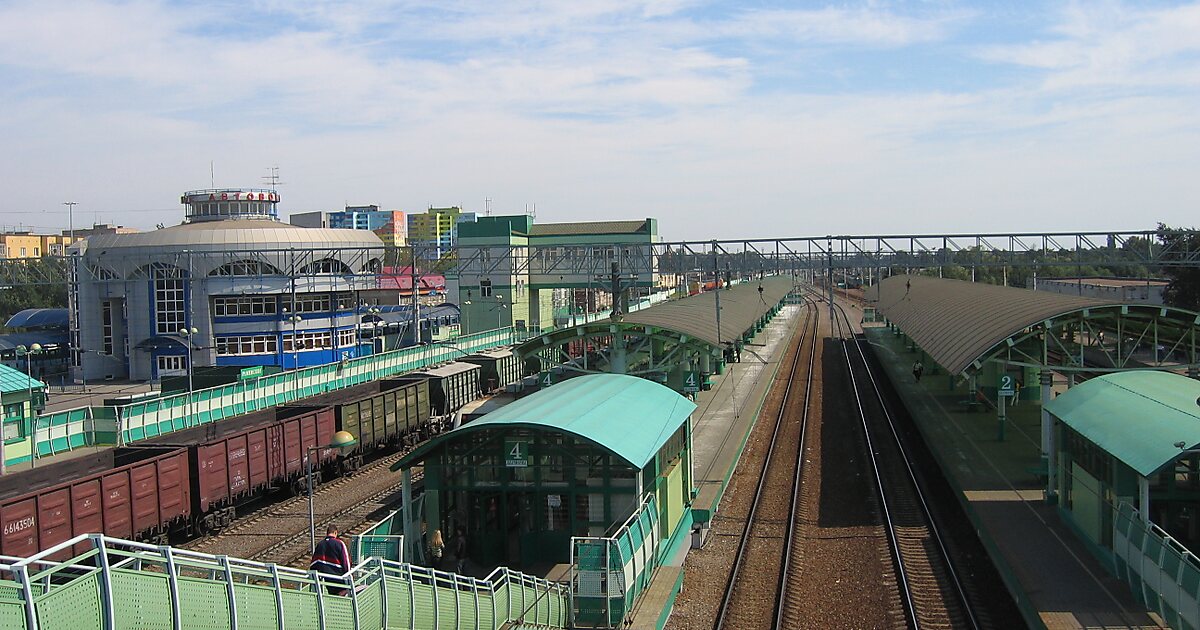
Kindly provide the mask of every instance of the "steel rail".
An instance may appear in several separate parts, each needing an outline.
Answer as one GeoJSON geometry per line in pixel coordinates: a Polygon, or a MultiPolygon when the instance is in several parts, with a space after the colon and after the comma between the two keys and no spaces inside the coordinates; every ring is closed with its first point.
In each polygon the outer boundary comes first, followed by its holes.
{"type": "MultiPolygon", "coordinates": [[[[901,456],[902,461],[930,532],[937,545],[940,555],[960,602],[963,611],[971,627],[977,629],[981,627],[975,614],[962,579],[959,575],[940,529],[926,498],[908,451],[895,425],[895,421],[889,409],[874,373],[869,364],[860,339],[854,338],[854,345],[885,419],[887,427],[901,456]]],[[[845,318],[846,314],[839,304],[838,309],[845,318]]]]}
{"type": "Polygon", "coordinates": [[[836,319],[837,335],[842,343],[844,356],[853,391],[858,414],[861,420],[869,459],[881,508],[880,514],[888,541],[890,553],[896,573],[905,617],[911,628],[919,629],[920,625],[916,612],[915,604],[901,552],[900,546],[881,472],[868,426],[867,417],[849,353],[846,349],[846,334],[854,336],[843,310],[842,317],[836,319]],[[846,329],[841,325],[844,318],[846,322],[846,329]]]}
{"type": "MultiPolygon", "coordinates": [[[[819,319],[819,312],[811,302],[806,302],[810,312],[805,322],[806,330],[794,355],[785,384],[784,394],[768,446],[748,515],[740,537],[734,563],[729,575],[713,626],[713,630],[721,630],[727,620],[739,575],[743,567],[757,512],[762,497],[769,468],[791,394],[794,378],[805,343],[811,333],[810,347],[815,347],[817,326],[819,319]]],[[[808,376],[810,381],[812,377],[811,371],[808,376]]]]}
{"type": "Polygon", "coordinates": [[[805,385],[805,402],[801,420],[799,443],[796,458],[796,467],[788,512],[788,521],[784,541],[784,554],[778,578],[779,584],[778,596],[775,603],[774,618],[774,630],[784,630],[784,607],[783,603],[789,587],[789,574],[792,562],[793,548],[792,542],[796,534],[798,515],[801,503],[801,484],[807,434],[816,350],[817,334],[819,330],[819,309],[810,301],[809,303],[814,311],[814,334],[810,348],[808,374],[805,385]]]}

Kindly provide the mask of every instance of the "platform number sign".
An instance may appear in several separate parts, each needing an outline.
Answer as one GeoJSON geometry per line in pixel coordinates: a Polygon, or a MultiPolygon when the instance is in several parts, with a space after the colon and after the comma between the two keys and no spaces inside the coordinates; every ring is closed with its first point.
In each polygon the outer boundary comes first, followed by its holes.
{"type": "Polygon", "coordinates": [[[1000,376],[998,394],[1002,396],[1011,396],[1015,394],[1016,390],[1016,383],[1014,377],[1008,374],[1004,374],[1000,376]]]}
{"type": "Polygon", "coordinates": [[[505,463],[506,467],[527,467],[529,463],[529,442],[524,440],[505,440],[504,444],[505,454],[505,463]]]}
{"type": "Polygon", "coordinates": [[[700,391],[700,378],[698,372],[692,371],[684,372],[683,385],[683,393],[696,393],[700,391]]]}
{"type": "Polygon", "coordinates": [[[553,372],[549,371],[545,371],[540,373],[538,377],[538,381],[539,387],[548,387],[554,384],[553,376],[553,372]]]}

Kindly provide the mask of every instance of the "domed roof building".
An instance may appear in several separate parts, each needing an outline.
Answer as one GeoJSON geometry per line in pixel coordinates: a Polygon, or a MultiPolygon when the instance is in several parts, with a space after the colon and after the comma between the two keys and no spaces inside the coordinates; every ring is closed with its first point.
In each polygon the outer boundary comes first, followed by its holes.
{"type": "Polygon", "coordinates": [[[95,235],[76,245],[77,258],[71,294],[71,328],[76,378],[153,380],[188,373],[188,366],[276,366],[286,369],[332,362],[358,353],[357,292],[375,288],[384,250],[382,241],[371,231],[298,227],[278,222],[278,192],[246,188],[189,191],[180,198],[188,210],[183,224],[143,233],[95,235]]]}

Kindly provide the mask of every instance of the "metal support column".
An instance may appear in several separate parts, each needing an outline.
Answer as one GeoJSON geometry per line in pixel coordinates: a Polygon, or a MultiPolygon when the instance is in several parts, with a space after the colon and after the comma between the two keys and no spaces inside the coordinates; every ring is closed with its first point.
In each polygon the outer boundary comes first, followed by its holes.
{"type": "Polygon", "coordinates": [[[413,546],[418,540],[413,527],[412,491],[411,468],[405,468],[402,472],[402,511],[404,546],[410,548],[404,550],[403,560],[411,562],[419,558],[413,546]]]}
{"type": "Polygon", "coordinates": [[[1043,367],[1039,377],[1041,388],[1041,417],[1042,439],[1042,455],[1046,464],[1047,482],[1045,494],[1045,500],[1051,504],[1057,501],[1057,447],[1055,439],[1054,423],[1051,415],[1046,409],[1045,405],[1050,399],[1053,373],[1047,369],[1043,367]]]}

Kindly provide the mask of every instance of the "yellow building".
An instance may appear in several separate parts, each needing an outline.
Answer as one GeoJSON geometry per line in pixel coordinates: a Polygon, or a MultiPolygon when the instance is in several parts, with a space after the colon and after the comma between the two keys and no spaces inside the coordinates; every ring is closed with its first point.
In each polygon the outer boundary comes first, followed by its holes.
{"type": "MultiPolygon", "coordinates": [[[[65,250],[70,241],[70,237],[66,235],[53,235],[35,234],[25,231],[0,233],[0,258],[7,259],[39,258],[46,255],[57,256],[65,255],[65,250]]],[[[76,240],[81,240],[82,236],[76,235],[76,240]]]]}

